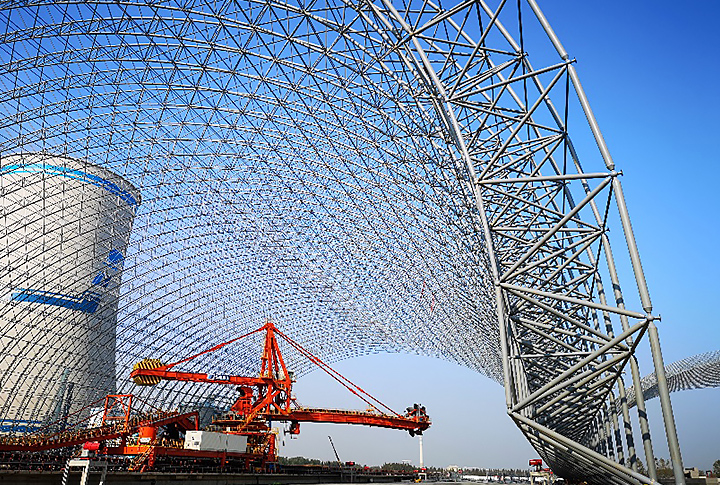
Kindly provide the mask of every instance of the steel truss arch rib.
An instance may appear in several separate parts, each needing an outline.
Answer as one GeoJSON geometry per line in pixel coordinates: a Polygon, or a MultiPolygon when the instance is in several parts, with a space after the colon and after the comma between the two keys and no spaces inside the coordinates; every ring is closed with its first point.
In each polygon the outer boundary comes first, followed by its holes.
{"type": "MultiPolygon", "coordinates": [[[[13,283],[19,279],[49,288],[62,281],[81,289],[99,277],[96,268],[47,277],[48,255],[79,255],[84,244],[105,257],[104,239],[62,236],[62,222],[44,234],[42,251],[29,250],[21,225],[69,219],[115,203],[113,189],[89,176],[100,166],[137,188],[143,196],[131,217],[117,209],[108,215],[109,227],[128,218],[131,228],[106,231],[126,238],[121,284],[98,301],[115,327],[115,368],[86,372],[117,373],[106,386],[127,390],[124,378],[133,362],[149,357],[176,361],[229,333],[253,328],[268,317],[326,362],[383,351],[401,351],[437,356],[468,366],[504,384],[509,416],[558,474],[595,483],[645,483],[656,476],[642,397],[638,401],[642,439],[650,477],[640,476],[623,375],[629,366],[634,386],[641,388],[634,350],[649,335],[674,466],[682,469],[651,305],[617,172],[571,60],[534,0],[465,0],[448,7],[434,1],[232,2],[166,0],[155,2],[65,2],[5,3],[0,10],[0,164],[5,245],[3,283],[5,324],[9,331],[0,374],[16,388],[43,388],[43,398],[25,393],[15,401],[0,402],[2,416],[48,415],[91,394],[88,380],[67,370],[70,354],[88,352],[92,361],[101,351],[76,341],[69,352],[46,343],[47,360],[30,343],[43,321],[37,308],[57,312],[57,321],[77,316],[77,304],[13,283]],[[610,243],[609,226],[622,225],[641,302],[625,301],[610,243]],[[54,197],[77,190],[75,198],[30,218],[24,215],[39,198],[27,192],[33,181],[51,186],[67,175],[54,197]],[[587,155],[573,144],[568,131],[568,111],[575,110],[576,96],[600,155],[587,155]],[[560,56],[531,65],[534,46],[525,46],[524,28],[547,33],[547,48],[560,56]],[[21,251],[25,272],[19,275],[12,251],[21,251]],[[24,358],[34,370],[28,374],[17,370],[24,358]]],[[[189,403],[212,408],[228,404],[230,395],[170,382],[161,389],[143,389],[143,397],[170,404],[189,403]]],[[[192,364],[211,371],[250,372],[252,343],[192,364]]],[[[290,354],[287,363],[301,375],[311,367],[290,354]]]]}

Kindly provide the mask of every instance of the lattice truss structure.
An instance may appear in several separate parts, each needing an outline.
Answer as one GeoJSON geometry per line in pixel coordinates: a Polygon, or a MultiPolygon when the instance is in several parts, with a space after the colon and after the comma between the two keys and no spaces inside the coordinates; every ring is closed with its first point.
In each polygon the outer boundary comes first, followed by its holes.
{"type": "MultiPolygon", "coordinates": [[[[138,392],[126,379],[132,364],[148,356],[170,363],[259,326],[266,318],[328,362],[384,351],[410,352],[450,359],[504,383],[509,415],[558,474],[599,483],[640,483],[632,425],[624,396],[624,370],[640,381],[633,350],[647,331],[654,332],[652,310],[617,173],[588,104],[573,65],[534,1],[391,2],[128,1],[124,2],[4,2],[0,4],[0,180],[2,192],[2,366],[4,431],[22,431],[76,409],[109,391],[135,392],[160,406],[225,406],[233,391],[173,382],[138,392]],[[607,232],[610,223],[631,254],[630,295],[641,295],[640,303],[624,300],[607,232]],[[565,127],[575,116],[593,148],[582,160],[565,127]]],[[[187,364],[190,370],[243,374],[257,371],[258,341],[247,341],[187,364]]],[[[645,456],[653,456],[642,403],[638,404],[645,456]]],[[[289,353],[285,359],[300,376],[310,364],[289,353]]],[[[672,449],[674,427],[668,401],[663,407],[672,449]]]]}
{"type": "MultiPolygon", "coordinates": [[[[720,387],[720,351],[714,351],[695,355],[670,364],[665,367],[666,378],[670,392],[686,390],[720,387]]],[[[658,377],[653,373],[642,378],[641,382],[643,397],[645,401],[659,396],[658,377]]],[[[628,388],[626,392],[628,405],[632,407],[636,404],[636,398],[634,388],[628,388]]]]}

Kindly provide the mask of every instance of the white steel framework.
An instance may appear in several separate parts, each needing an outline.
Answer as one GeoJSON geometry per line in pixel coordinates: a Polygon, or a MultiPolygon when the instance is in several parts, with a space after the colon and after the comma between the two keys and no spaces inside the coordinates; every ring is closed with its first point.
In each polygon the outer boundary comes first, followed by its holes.
{"type": "MultiPolygon", "coordinates": [[[[9,178],[10,160],[26,157],[43,167],[59,157],[105,167],[141,192],[124,261],[117,313],[116,370],[119,391],[130,391],[126,377],[132,364],[147,356],[173,362],[271,319],[326,362],[381,351],[415,352],[456,361],[505,384],[508,414],[559,475],[595,483],[646,483],[655,478],[653,454],[642,397],[636,402],[641,430],[633,430],[624,388],[641,384],[634,349],[643,340],[650,341],[677,483],[684,480],[654,316],[617,170],[587,100],[574,65],[534,0],[468,0],[447,4],[435,1],[273,1],[131,0],[120,2],[0,2],[0,179],[3,197],[12,197],[24,186],[23,177],[9,178]],[[607,231],[617,226],[615,244],[627,245],[630,295],[639,294],[639,303],[623,293],[607,231]],[[569,121],[583,116],[598,151],[585,153],[568,136],[569,121]],[[645,449],[649,478],[638,473],[637,447],[645,449]]],[[[211,407],[227,405],[231,394],[200,386],[172,383],[141,391],[155,403],[211,407]]],[[[256,341],[193,363],[199,369],[238,373],[253,371],[256,341]]],[[[3,294],[15,313],[36,311],[66,300],[18,301],[11,296],[23,279],[22,268],[3,268],[3,294]]],[[[25,330],[5,320],[2,353],[23,352],[25,330]]],[[[34,398],[69,407],[66,386],[34,398]]],[[[26,403],[0,402],[2,417],[14,416],[26,403]]],[[[289,364],[300,374],[310,369],[301,359],[288,355],[289,364]]],[[[24,370],[4,364],[0,376],[23,374],[24,370]]],[[[43,267],[42,254],[27,254],[32,267],[43,267]]],[[[50,376],[62,382],[63,366],[52,364],[50,376]]],[[[82,197],[74,201],[79,212],[94,201],[82,197]]],[[[4,238],[33,237],[6,228],[4,238]]],[[[55,181],[62,166],[43,175],[55,181]]],[[[63,350],[49,342],[48,355],[63,350]]],[[[33,388],[32,379],[12,381],[33,388]]],[[[97,276],[78,273],[78,282],[97,276]]],[[[64,312],[81,311],[67,303],[64,312]]]]}

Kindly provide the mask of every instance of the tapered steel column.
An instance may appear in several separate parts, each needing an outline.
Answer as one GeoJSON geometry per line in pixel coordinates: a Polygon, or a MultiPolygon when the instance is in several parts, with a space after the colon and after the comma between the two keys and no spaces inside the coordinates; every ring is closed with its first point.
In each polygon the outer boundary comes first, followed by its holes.
{"type": "Polygon", "coordinates": [[[641,380],[638,363],[634,355],[630,360],[630,364],[633,386],[636,391],[635,393],[637,410],[647,465],[649,477],[654,480],[657,480],[657,474],[654,453],[650,433],[644,397],[642,394],[641,380]]]}
{"type": "MultiPolygon", "coordinates": [[[[648,327],[648,331],[652,356],[658,383],[658,388],[668,445],[672,461],[676,484],[685,485],[685,479],[674,417],[667,384],[657,329],[652,319],[648,327]]],[[[652,311],[652,306],[632,228],[620,181],[616,176],[613,180],[613,188],[633,267],[643,307],[649,315],[652,311]]],[[[637,388],[635,394],[642,393],[642,388],[637,388]]]]}
{"type": "MultiPolygon", "coordinates": [[[[648,469],[648,475],[652,480],[657,480],[657,476],[654,452],[649,427],[644,397],[641,392],[636,392],[635,397],[642,441],[648,469]]],[[[607,237],[604,233],[602,237],[603,249],[605,253],[615,298],[619,308],[624,308],[624,301],[611,247],[607,237]]],[[[634,355],[630,360],[631,377],[634,389],[641,389],[641,378],[637,361],[634,355]]],[[[625,315],[619,315],[624,332],[630,327],[628,319],[625,315]]],[[[630,337],[626,343],[632,345],[630,337]]]]}
{"type": "MultiPolygon", "coordinates": [[[[654,322],[650,322],[648,329],[649,338],[654,362],[658,388],[662,411],[665,423],[666,432],[668,436],[668,444],[674,472],[676,485],[685,485],[684,471],[674,417],[670,399],[668,386],[664,368],[658,332],[654,322]]],[[[638,392],[642,392],[641,388],[638,392]]]]}
{"type": "MultiPolygon", "coordinates": [[[[629,409],[627,403],[627,399],[624,387],[624,381],[621,376],[619,380],[618,391],[618,397],[620,401],[623,421],[623,429],[625,433],[625,438],[627,449],[628,459],[628,463],[634,471],[638,471],[637,457],[635,447],[631,421],[630,420],[629,409]]],[[[617,413],[616,408],[612,412],[617,413]]],[[[620,437],[618,436],[617,440],[620,441],[620,437]]]]}

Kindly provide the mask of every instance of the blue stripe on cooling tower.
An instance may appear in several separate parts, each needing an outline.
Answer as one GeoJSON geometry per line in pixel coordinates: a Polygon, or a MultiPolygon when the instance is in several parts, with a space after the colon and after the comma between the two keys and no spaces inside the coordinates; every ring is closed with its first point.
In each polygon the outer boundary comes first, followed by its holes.
{"type": "Polygon", "coordinates": [[[100,302],[100,295],[92,292],[87,292],[78,297],[49,292],[43,290],[24,289],[20,289],[12,293],[12,301],[35,303],[57,306],[92,314],[97,310],[100,302]]]}
{"type": "Polygon", "coordinates": [[[0,422],[0,432],[19,432],[21,433],[32,432],[40,430],[42,426],[42,422],[34,420],[24,420],[2,419],[0,422]]]}
{"type": "Polygon", "coordinates": [[[52,175],[56,175],[82,181],[102,188],[113,194],[118,196],[134,209],[139,203],[129,191],[124,190],[116,184],[110,181],[95,175],[78,170],[41,163],[34,163],[32,164],[22,164],[10,165],[0,168],[0,176],[9,173],[46,173],[52,175]]]}

